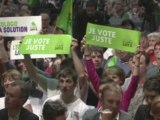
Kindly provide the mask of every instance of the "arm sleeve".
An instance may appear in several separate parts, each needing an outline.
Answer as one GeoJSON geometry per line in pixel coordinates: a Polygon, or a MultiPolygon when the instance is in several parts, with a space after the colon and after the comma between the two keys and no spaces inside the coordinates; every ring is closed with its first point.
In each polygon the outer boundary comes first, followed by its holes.
{"type": "Polygon", "coordinates": [[[130,82],[128,89],[124,92],[122,99],[121,105],[121,109],[127,112],[128,110],[129,105],[131,100],[134,96],[137,89],[139,78],[139,76],[132,76],[131,80],[131,84],[130,82]]]}
{"type": "Polygon", "coordinates": [[[98,95],[99,88],[100,80],[100,79],[97,73],[93,63],[92,59],[87,60],[85,61],[86,63],[87,72],[90,80],[91,80],[91,84],[92,83],[95,90],[98,95]]]}

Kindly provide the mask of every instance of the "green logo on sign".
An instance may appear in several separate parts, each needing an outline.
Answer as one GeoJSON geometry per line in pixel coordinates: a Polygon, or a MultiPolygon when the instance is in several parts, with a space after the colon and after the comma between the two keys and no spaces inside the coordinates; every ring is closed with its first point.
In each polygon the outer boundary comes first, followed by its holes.
{"type": "Polygon", "coordinates": [[[30,29],[32,31],[37,30],[37,27],[34,21],[33,23],[32,21],[30,29]]]}
{"type": "Polygon", "coordinates": [[[62,40],[58,40],[58,41],[55,46],[55,50],[63,50],[63,41],[62,40]]]}
{"type": "Polygon", "coordinates": [[[128,47],[132,47],[132,41],[130,40],[126,40],[124,41],[123,42],[123,46],[128,47]]]}

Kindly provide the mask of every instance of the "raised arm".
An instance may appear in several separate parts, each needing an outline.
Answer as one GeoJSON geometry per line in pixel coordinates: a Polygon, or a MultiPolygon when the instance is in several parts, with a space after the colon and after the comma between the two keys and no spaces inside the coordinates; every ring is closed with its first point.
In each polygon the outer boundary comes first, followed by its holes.
{"type": "Polygon", "coordinates": [[[131,83],[129,85],[128,89],[124,92],[122,101],[121,105],[121,109],[127,112],[128,110],[129,105],[131,100],[134,96],[138,86],[139,76],[139,71],[140,61],[141,53],[140,53],[134,56],[134,58],[135,61],[133,61],[133,71],[131,79],[131,83]]]}
{"type": "Polygon", "coordinates": [[[80,92],[81,98],[83,100],[85,100],[86,94],[86,92],[88,89],[87,77],[88,79],[87,74],[85,71],[85,69],[83,65],[76,52],[76,49],[78,46],[77,40],[74,39],[72,42],[71,51],[72,58],[74,63],[74,66],[78,75],[79,80],[80,90],[81,94],[80,92]]]}
{"type": "Polygon", "coordinates": [[[28,74],[31,80],[33,80],[37,83],[46,91],[47,91],[47,79],[46,81],[44,76],[42,79],[38,73],[37,73],[35,68],[32,62],[30,55],[25,54],[24,57],[24,62],[28,72],[28,74]]]}
{"type": "Polygon", "coordinates": [[[90,50],[89,52],[88,44],[87,46],[84,40],[82,42],[84,50],[84,54],[85,62],[87,70],[88,76],[89,76],[89,80],[90,80],[96,92],[98,93],[100,81],[100,79],[97,73],[92,60],[90,50]]]}

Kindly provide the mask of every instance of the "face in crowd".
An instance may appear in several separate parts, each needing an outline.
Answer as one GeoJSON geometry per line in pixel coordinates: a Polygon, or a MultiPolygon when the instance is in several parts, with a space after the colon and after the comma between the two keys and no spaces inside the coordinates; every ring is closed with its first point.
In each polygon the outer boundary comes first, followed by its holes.
{"type": "Polygon", "coordinates": [[[2,78],[2,84],[1,82],[2,86],[4,86],[5,89],[13,82],[16,80],[20,80],[21,78],[21,74],[18,72],[20,71],[18,71],[14,69],[13,70],[5,71],[7,72],[3,73],[2,78]]]}
{"type": "Polygon", "coordinates": [[[5,107],[9,109],[21,108],[24,102],[24,100],[22,99],[24,99],[21,95],[21,90],[19,86],[13,87],[9,85],[6,89],[5,96],[5,107]]]}
{"type": "Polygon", "coordinates": [[[100,86],[101,92],[102,93],[100,97],[102,102],[102,109],[104,110],[109,109],[112,113],[111,115],[112,119],[116,117],[120,109],[120,105],[122,97],[122,91],[120,86],[116,84],[113,80],[111,83],[105,83],[100,86]]]}
{"type": "Polygon", "coordinates": [[[155,45],[154,50],[154,54],[157,59],[160,59],[160,42],[157,42],[155,45]]]}
{"type": "Polygon", "coordinates": [[[103,57],[101,53],[97,52],[92,52],[91,56],[92,58],[93,63],[95,67],[95,69],[99,69],[101,66],[103,61],[103,57]]]}
{"type": "Polygon", "coordinates": [[[88,6],[87,8],[86,6],[86,11],[88,16],[91,17],[93,17],[94,16],[96,12],[96,8],[93,6],[88,6]]]}
{"type": "Polygon", "coordinates": [[[74,93],[74,90],[76,86],[76,83],[75,83],[70,75],[64,77],[60,77],[59,82],[60,80],[60,89],[63,95],[64,94],[69,95],[74,93]]]}
{"type": "MultiPolygon", "coordinates": [[[[144,56],[146,55],[141,55],[140,60],[140,73],[138,74],[142,75],[140,74],[145,74],[146,73],[149,61],[145,60],[148,59],[144,56]]],[[[135,55],[132,60],[132,68],[133,70],[136,66],[135,63],[136,59],[135,55]]]]}
{"type": "Polygon", "coordinates": [[[154,46],[155,45],[157,41],[157,37],[153,37],[155,36],[149,38],[149,46],[154,46]]]}

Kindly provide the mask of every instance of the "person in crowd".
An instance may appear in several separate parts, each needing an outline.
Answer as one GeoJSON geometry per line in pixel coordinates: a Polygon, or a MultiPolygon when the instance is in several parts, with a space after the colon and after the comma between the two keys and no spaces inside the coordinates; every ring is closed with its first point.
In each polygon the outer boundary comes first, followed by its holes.
{"type": "MultiPolygon", "coordinates": [[[[98,75],[101,79],[103,73],[103,69],[102,65],[103,61],[103,49],[99,47],[91,46],[89,47],[90,51],[90,54],[87,53],[86,55],[85,50],[83,55],[85,59],[88,55],[91,55],[91,59],[93,62],[93,66],[91,67],[95,67],[95,71],[97,75],[98,73],[98,75]]],[[[86,104],[91,105],[96,107],[98,102],[98,97],[96,91],[96,90],[93,86],[93,84],[89,81],[88,96],[86,102],[86,104]]],[[[87,73],[89,76],[89,78],[87,79],[92,79],[90,76],[91,74],[88,73],[88,70],[87,73]]],[[[82,45],[84,49],[84,45],[82,40],[82,45]]]]}
{"type": "MultiPolygon", "coordinates": [[[[1,79],[2,77],[1,83],[5,90],[6,90],[11,83],[18,80],[21,80],[21,73],[15,69],[10,69],[12,70],[9,70],[3,73],[1,79]]],[[[33,111],[32,108],[31,103],[29,99],[27,99],[27,100],[23,106],[23,107],[31,112],[33,111]]],[[[0,109],[6,108],[5,107],[5,97],[1,97],[0,100],[1,105],[0,103],[0,109]]]]}
{"type": "Polygon", "coordinates": [[[147,77],[154,76],[158,75],[160,72],[159,70],[160,66],[160,59],[159,61],[160,55],[160,41],[156,43],[154,47],[154,51],[155,61],[154,61],[151,63],[150,63],[147,73],[147,77]]]}
{"type": "MultiPolygon", "coordinates": [[[[4,68],[4,64],[3,64],[1,56],[0,57],[0,76],[2,76],[3,72],[4,74],[5,69],[4,68]]],[[[4,95],[4,89],[1,83],[0,86],[0,97],[3,97],[4,95]]],[[[2,80],[0,77],[0,83],[2,80]]],[[[0,55],[1,55],[1,54],[0,53],[0,55]]]]}
{"type": "Polygon", "coordinates": [[[46,92],[47,92],[47,96],[49,97],[57,94],[58,93],[59,95],[59,89],[58,80],[54,78],[52,78],[52,76],[48,74],[41,70],[40,70],[36,67],[34,65],[31,58],[30,59],[30,55],[26,55],[28,54],[24,55],[24,62],[28,72],[28,74],[31,79],[32,80],[41,86],[42,89],[46,92]],[[51,90],[52,92],[52,93],[50,92],[51,90]]]}
{"type": "Polygon", "coordinates": [[[126,19],[122,21],[121,27],[124,28],[134,30],[135,28],[135,26],[133,22],[131,21],[133,20],[127,19],[126,19]]]}
{"type": "MultiPolygon", "coordinates": [[[[81,119],[85,111],[92,108],[92,107],[86,105],[81,99],[76,97],[76,95],[74,95],[74,91],[77,85],[77,76],[76,72],[72,69],[68,68],[65,68],[61,70],[58,76],[60,87],[61,94],[57,95],[58,96],[49,97],[44,103],[44,105],[47,101],[51,100],[50,101],[60,100],[66,105],[67,109],[67,120],[76,120],[81,119]]],[[[43,117],[42,115],[39,116],[43,117]]]]}
{"type": "Polygon", "coordinates": [[[1,110],[0,111],[0,119],[3,120],[39,120],[38,116],[37,116],[31,112],[23,108],[23,105],[27,100],[29,96],[29,88],[27,84],[23,81],[18,80],[13,82],[6,88],[5,99],[5,108],[1,110]]]}
{"type": "Polygon", "coordinates": [[[143,88],[144,93],[144,97],[145,103],[141,104],[138,109],[135,115],[135,120],[154,120],[152,115],[151,114],[151,105],[153,101],[153,100],[155,97],[160,95],[160,80],[159,76],[155,76],[155,77],[150,78],[145,81],[143,88]]]}
{"type": "Polygon", "coordinates": [[[134,67],[139,67],[139,75],[138,73],[139,78],[138,85],[136,90],[134,94],[134,96],[131,100],[128,108],[128,112],[133,119],[134,117],[136,112],[138,107],[139,107],[139,105],[143,103],[143,96],[144,98],[143,88],[144,82],[145,82],[147,78],[146,79],[146,75],[148,68],[148,66],[150,62],[149,63],[149,58],[148,54],[144,53],[143,53],[140,58],[139,61],[139,65],[137,66],[136,62],[137,60],[137,58],[133,57],[132,61],[132,65],[133,67],[136,66],[134,67]]]}
{"type": "Polygon", "coordinates": [[[44,105],[42,113],[43,115],[44,120],[66,120],[66,116],[65,115],[67,111],[67,108],[65,106],[62,102],[57,100],[58,101],[47,101],[44,105]]]}
{"type": "Polygon", "coordinates": [[[76,71],[78,75],[78,81],[77,88],[79,89],[76,89],[78,93],[77,96],[78,94],[82,101],[84,101],[87,105],[91,105],[94,106],[94,104],[87,104],[89,103],[85,101],[89,100],[87,99],[90,98],[90,102],[91,102],[95,103],[93,102],[97,100],[98,99],[94,100],[96,99],[91,96],[89,97],[87,96],[89,92],[88,91],[89,86],[88,81],[88,76],[85,70],[85,67],[83,63],[82,64],[82,60],[78,57],[77,51],[78,45],[78,40],[74,39],[73,39],[71,47],[71,56],[73,60],[73,63],[76,71]]]}
{"type": "MultiPolygon", "coordinates": [[[[136,61],[135,61],[133,74],[131,79],[131,83],[129,85],[128,89],[124,92],[123,97],[121,109],[127,111],[131,98],[133,97],[136,90],[139,78],[138,76],[139,70],[139,63],[140,65],[139,59],[140,61],[139,57],[141,56],[141,52],[140,54],[136,55],[135,56],[136,61]]],[[[92,84],[93,85],[96,92],[97,95],[99,91],[98,89],[100,84],[100,78],[95,71],[95,70],[92,59],[91,58],[89,50],[87,46],[87,44],[86,46],[84,42],[85,49],[85,53],[83,53],[87,56],[85,58],[86,62],[86,66],[88,74],[89,77],[92,84]]],[[[123,85],[123,84],[125,80],[125,75],[124,71],[120,68],[116,67],[115,66],[113,70],[112,68],[109,67],[107,68],[108,70],[104,70],[104,75],[106,75],[102,77],[109,77],[113,79],[117,84],[122,85],[123,85]],[[107,73],[109,70],[110,69],[112,69],[109,71],[113,71],[109,73],[111,74],[107,74],[107,73]],[[114,72],[117,71],[119,72],[114,72]]],[[[100,107],[100,100],[99,103],[98,107],[100,107]]]]}
{"type": "Polygon", "coordinates": [[[155,61],[156,57],[155,59],[154,52],[154,47],[156,43],[156,42],[160,41],[160,33],[156,32],[151,32],[153,33],[149,33],[147,36],[149,41],[149,46],[147,50],[146,51],[149,55],[150,56],[150,60],[151,62],[155,61]]]}
{"type": "Polygon", "coordinates": [[[114,26],[120,26],[123,20],[124,20],[123,16],[124,8],[123,6],[124,2],[123,4],[122,0],[117,0],[113,2],[112,3],[112,7],[109,20],[109,25],[114,26]]]}
{"type": "Polygon", "coordinates": [[[99,97],[101,101],[102,105],[102,106],[99,110],[95,109],[90,110],[86,111],[83,117],[83,120],[129,120],[131,119],[129,115],[125,112],[121,110],[120,109],[120,105],[122,97],[122,90],[120,86],[111,79],[109,78],[105,78],[102,80],[103,82],[99,87],[99,97]]]}
{"type": "Polygon", "coordinates": [[[40,14],[42,17],[42,29],[43,33],[48,34],[53,33],[54,32],[54,28],[50,25],[50,17],[48,13],[42,13],[40,14]]]}
{"type": "Polygon", "coordinates": [[[74,27],[73,32],[73,37],[77,39],[79,41],[81,41],[84,35],[85,35],[87,24],[88,22],[98,24],[102,24],[100,25],[104,24],[104,19],[101,13],[97,11],[97,5],[96,1],[89,0],[88,2],[87,0],[86,9],[79,11],[75,16],[74,24],[73,29],[74,27]]]}
{"type": "Polygon", "coordinates": [[[154,120],[160,120],[160,96],[156,96],[153,101],[151,105],[151,115],[153,116],[154,120]]]}

